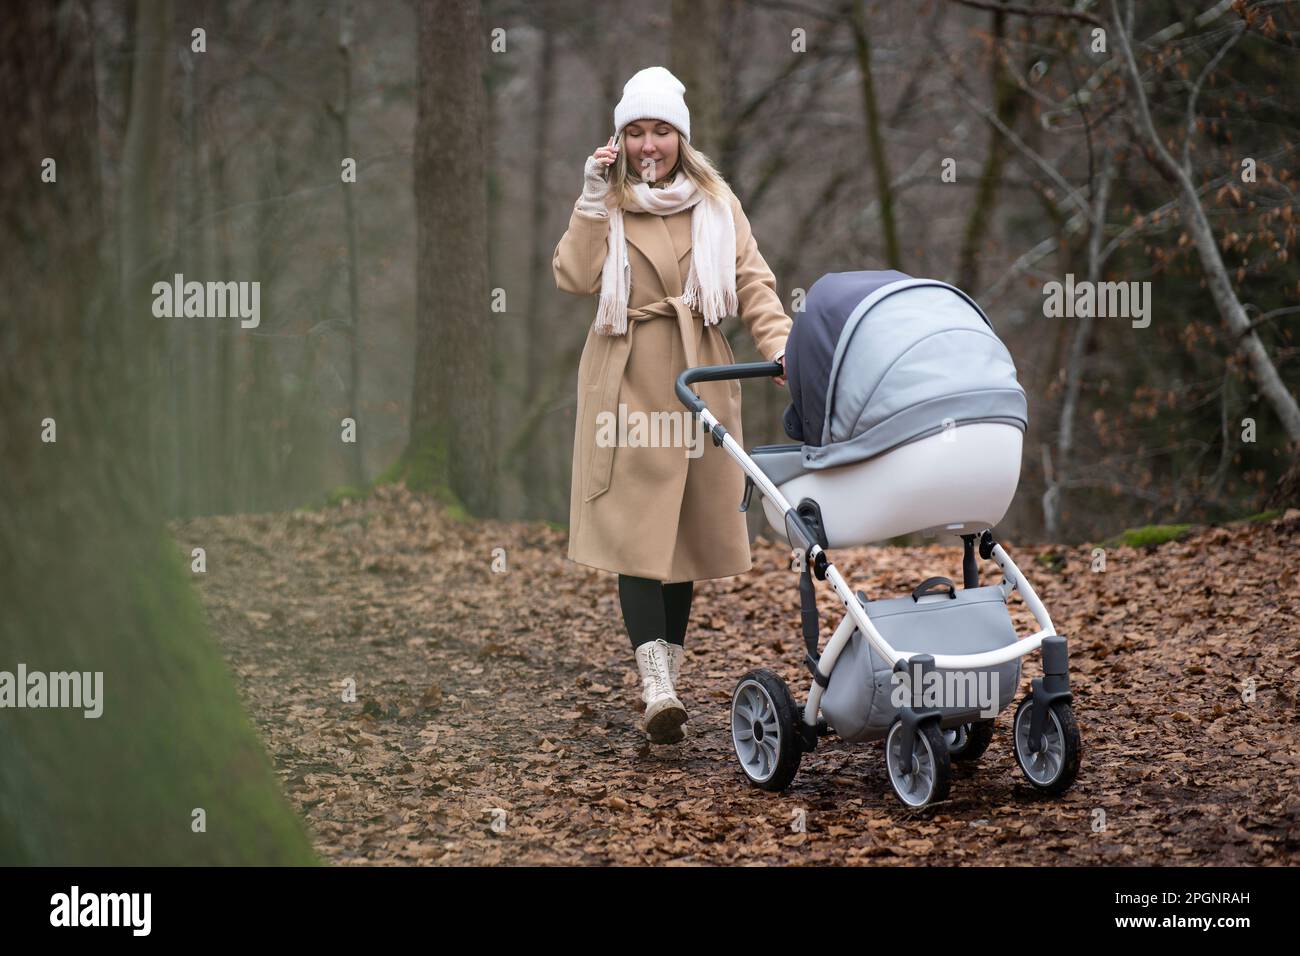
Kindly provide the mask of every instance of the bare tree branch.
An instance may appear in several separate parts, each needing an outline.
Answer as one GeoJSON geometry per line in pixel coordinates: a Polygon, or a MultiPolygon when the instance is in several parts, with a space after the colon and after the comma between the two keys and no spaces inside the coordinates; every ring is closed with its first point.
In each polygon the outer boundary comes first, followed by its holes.
{"type": "Polygon", "coordinates": [[[1195,105],[1203,84],[1226,54],[1246,32],[1247,24],[1241,20],[1228,40],[1205,66],[1195,82],[1188,99],[1186,115],[1186,131],[1183,144],[1182,159],[1184,169],[1190,171],[1190,147],[1195,131],[1195,105]]]}
{"type": "Polygon", "coordinates": [[[1087,214],[1089,210],[1087,201],[1080,192],[1069,184],[1053,165],[1030,147],[1013,131],[1009,128],[990,110],[965,90],[960,78],[949,68],[954,80],[953,87],[961,98],[996,130],[1027,159],[1060,189],[1079,212],[1087,214]]]}
{"type": "MultiPolygon", "coordinates": [[[[1140,43],[1142,50],[1151,49],[1186,32],[1187,26],[1185,21],[1180,20],[1157,31],[1140,43]]],[[[1109,57],[1084,84],[1084,90],[1090,95],[1095,92],[1114,70],[1120,67],[1119,58],[1109,57]]],[[[1195,17],[1192,26],[1199,28],[1207,25],[1220,17],[1230,9],[1234,0],[1219,0],[1214,5],[1195,17]]]]}
{"type": "Polygon", "coordinates": [[[1048,17],[1077,20],[1099,26],[1104,26],[1103,20],[1085,11],[1051,7],[1041,8],[1020,6],[1022,5],[997,3],[990,0],[948,0],[950,2],[973,8],[1028,17],[1048,17]]]}

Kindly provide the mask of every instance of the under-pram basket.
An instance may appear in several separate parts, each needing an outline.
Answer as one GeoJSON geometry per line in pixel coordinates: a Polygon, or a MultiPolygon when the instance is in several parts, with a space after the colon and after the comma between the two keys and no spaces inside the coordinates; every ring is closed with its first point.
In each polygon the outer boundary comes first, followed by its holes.
{"type": "Polygon", "coordinates": [[[677,379],[676,393],[747,474],[743,511],[757,487],[769,524],[797,550],[805,663],[813,675],[806,704],[797,708],[784,680],[766,668],[742,676],[732,696],[732,743],[747,779],[763,789],[782,790],[794,779],[803,753],[814,750],[818,738],[832,732],[849,742],[883,739],[891,785],[904,804],[921,807],[947,797],[951,760],[977,759],[990,742],[995,715],[1008,707],[1019,684],[1021,657],[1042,649],[1043,671],[1015,712],[1012,735],[1017,761],[1033,787],[1058,794],[1073,784],[1082,748],[1071,706],[1066,645],[1031,586],[991,533],[1015,497],[1028,410],[1011,358],[983,312],[964,292],[944,283],[889,271],[828,274],[814,284],[786,345],[785,365],[792,401],[784,416],[785,431],[799,443],[742,449],[689,386],[695,382],[782,374],[779,362],[690,368],[677,379]],[[827,548],[862,545],[913,532],[959,535],[964,545],[962,588],[945,578],[931,578],[906,597],[873,601],[850,589],[828,557],[827,548]],[[828,580],[848,613],[820,651],[814,580],[828,580]],[[1041,629],[1019,639],[1006,606],[1011,591],[1019,590],[1041,629]],[[994,560],[1005,576],[999,585],[980,587],[977,556],[994,560]]]}

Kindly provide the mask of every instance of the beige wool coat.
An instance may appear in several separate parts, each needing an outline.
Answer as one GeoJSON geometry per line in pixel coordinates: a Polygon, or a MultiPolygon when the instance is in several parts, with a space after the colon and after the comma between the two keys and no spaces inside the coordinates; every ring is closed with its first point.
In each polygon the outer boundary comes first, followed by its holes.
{"type": "MultiPolygon", "coordinates": [[[[738,510],[745,478],[737,462],[698,428],[674,391],[676,377],[688,367],[736,362],[720,325],[705,326],[702,314],[680,302],[691,263],[691,213],[690,209],[667,216],[626,210],[624,220],[631,276],[626,335],[609,336],[594,331],[594,316],[579,363],[571,489],[568,558],[580,564],[669,583],[732,576],[752,568],[745,515],[738,510]],[[621,444],[598,440],[598,414],[606,410],[616,422],[620,403],[626,406],[626,421],[664,411],[678,413],[684,434],[704,440],[702,452],[679,447],[650,447],[640,444],[629,427],[621,444]]],[[[793,321],[782,308],[773,274],[760,253],[739,199],[729,196],[736,230],[736,283],[738,313],[764,360],[773,361],[782,352],[793,321]]],[[[575,209],[552,258],[557,288],[576,295],[599,295],[610,221],[575,209]]],[[[740,381],[698,382],[693,388],[737,442],[743,444],[740,381]]],[[[768,378],[762,387],[778,387],[768,378]]]]}

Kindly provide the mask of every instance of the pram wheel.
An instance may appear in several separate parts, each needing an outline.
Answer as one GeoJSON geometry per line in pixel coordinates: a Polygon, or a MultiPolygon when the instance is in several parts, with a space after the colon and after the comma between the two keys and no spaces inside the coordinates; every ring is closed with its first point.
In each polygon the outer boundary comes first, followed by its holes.
{"type": "Polygon", "coordinates": [[[796,725],[796,707],[785,682],[771,670],[761,668],[750,671],[740,679],[732,695],[731,720],[733,745],[742,769],[752,784],[767,791],[780,791],[786,788],[797,773],[802,753],[796,725]]]}
{"type": "Polygon", "coordinates": [[[891,784],[898,798],[907,806],[918,807],[946,799],[949,790],[951,771],[949,752],[943,733],[933,721],[916,728],[911,755],[905,760],[902,753],[902,719],[896,719],[890,728],[885,747],[887,767],[891,784]]]}
{"type": "Polygon", "coordinates": [[[1034,698],[1027,696],[1019,703],[1014,720],[1014,742],[1016,759],[1021,769],[1034,787],[1047,794],[1056,795],[1068,789],[1076,777],[1080,761],[1081,749],[1080,734],[1069,703],[1063,699],[1050,703],[1040,748],[1035,754],[1029,751],[1029,730],[1034,698]]]}
{"type": "Polygon", "coordinates": [[[979,759],[988,747],[993,737],[993,720],[966,723],[954,728],[942,731],[948,747],[950,759],[954,761],[971,762],[979,759]]]}

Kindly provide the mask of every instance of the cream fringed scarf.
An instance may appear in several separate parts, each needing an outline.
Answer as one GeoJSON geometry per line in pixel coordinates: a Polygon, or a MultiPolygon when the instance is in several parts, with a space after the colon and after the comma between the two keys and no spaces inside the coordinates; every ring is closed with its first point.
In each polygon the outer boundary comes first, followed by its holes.
{"type": "MultiPolygon", "coordinates": [[[[736,247],[734,221],[730,206],[699,191],[695,183],[679,170],[669,186],[654,189],[644,182],[634,184],[633,193],[641,211],[666,216],[694,207],[691,218],[692,242],[692,260],[681,302],[702,313],[706,324],[717,324],[725,317],[737,311],[735,276],[736,247]]],[[[608,250],[602,272],[602,281],[595,330],[607,335],[621,335],[627,332],[627,308],[631,277],[626,245],[622,207],[609,209],[608,250]]]]}

